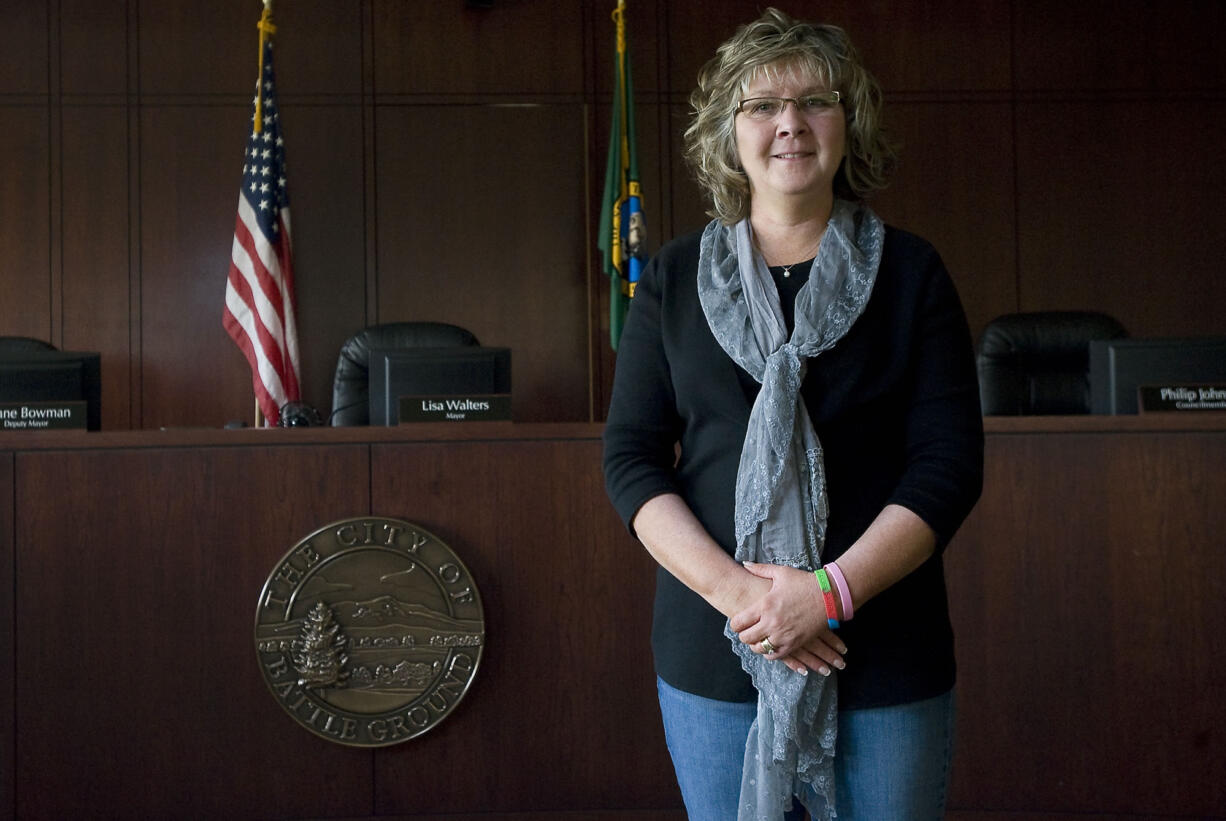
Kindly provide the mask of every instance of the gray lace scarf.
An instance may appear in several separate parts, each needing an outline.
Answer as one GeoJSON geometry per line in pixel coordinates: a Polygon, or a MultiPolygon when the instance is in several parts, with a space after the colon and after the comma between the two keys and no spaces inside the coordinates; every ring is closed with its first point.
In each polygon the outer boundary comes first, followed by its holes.
{"type": "MultiPolygon", "coordinates": [[[[808,360],[833,346],[860,316],[871,294],[882,253],[884,230],[881,220],[867,208],[837,199],[808,280],[796,296],[794,330],[789,340],[777,290],[762,256],[755,251],[748,219],[727,227],[713,220],[702,235],[698,273],[698,292],[709,326],[725,352],[763,385],[752,408],[741,454],[735,490],[736,560],[788,565],[809,570],[819,568],[828,517],[822,449],[799,393],[808,360]]],[[[747,742],[738,821],[778,821],[790,806],[793,793],[810,803],[808,784],[818,796],[818,806],[805,806],[815,820],[834,818],[833,758],[837,731],[836,679],[817,675],[799,676],[778,661],[768,661],[741,643],[727,626],[725,632],[759,693],[757,715],[747,742]]]]}

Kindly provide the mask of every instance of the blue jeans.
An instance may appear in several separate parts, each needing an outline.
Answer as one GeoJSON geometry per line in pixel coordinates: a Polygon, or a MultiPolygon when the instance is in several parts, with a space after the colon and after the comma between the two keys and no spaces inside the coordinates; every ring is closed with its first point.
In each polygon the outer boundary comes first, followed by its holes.
{"type": "MultiPolygon", "coordinates": [[[[935,698],[894,707],[840,711],[835,761],[837,821],[939,821],[943,818],[953,747],[954,701],[952,691],[935,698]]],[[[711,700],[680,691],[657,678],[657,683],[666,739],[690,821],[735,821],[746,740],[756,714],[756,702],[736,703],[711,700]]],[[[805,817],[799,810],[788,816],[788,821],[805,817]]]]}

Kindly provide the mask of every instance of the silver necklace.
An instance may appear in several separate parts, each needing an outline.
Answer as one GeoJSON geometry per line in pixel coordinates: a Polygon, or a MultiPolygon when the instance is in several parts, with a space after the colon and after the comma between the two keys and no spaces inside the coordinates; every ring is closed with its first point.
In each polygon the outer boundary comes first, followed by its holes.
{"type": "MultiPolygon", "coordinates": [[[[801,262],[785,265],[775,266],[782,268],[782,278],[790,278],[791,274],[791,269],[797,265],[802,264],[801,262]]],[[[820,247],[821,238],[820,235],[813,249],[815,255],[818,247],[820,247]]],[[[801,261],[809,261],[814,257],[809,257],[809,259],[801,261]]],[[[759,254],[761,250],[759,246],[759,254]]]]}
{"type": "Polygon", "coordinates": [[[804,262],[808,262],[812,260],[812,256],[810,259],[784,266],[778,266],[782,268],[782,277],[786,279],[791,277],[791,269],[797,265],[801,265],[804,262]]]}

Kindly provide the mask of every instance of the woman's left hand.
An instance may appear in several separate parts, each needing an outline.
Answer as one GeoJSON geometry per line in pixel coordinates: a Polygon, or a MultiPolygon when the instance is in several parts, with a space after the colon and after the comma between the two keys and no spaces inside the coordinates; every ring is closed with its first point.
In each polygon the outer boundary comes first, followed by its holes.
{"type": "Polygon", "coordinates": [[[769,659],[782,661],[798,673],[804,667],[828,676],[830,671],[827,665],[842,670],[845,666],[842,656],[847,652],[846,645],[829,629],[819,586],[813,573],[786,566],[747,562],[744,566],[752,574],[771,581],[772,585],[768,593],[730,619],[730,628],[754,651],[769,659]]]}

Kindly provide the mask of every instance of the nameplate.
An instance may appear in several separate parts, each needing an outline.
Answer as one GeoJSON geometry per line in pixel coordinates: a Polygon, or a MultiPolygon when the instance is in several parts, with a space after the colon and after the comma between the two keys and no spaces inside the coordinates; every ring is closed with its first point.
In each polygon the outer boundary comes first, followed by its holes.
{"type": "Polygon", "coordinates": [[[1141,412],[1226,411],[1226,383],[1215,385],[1182,385],[1140,386],[1139,391],[1139,404],[1141,412]]]}
{"type": "Polygon", "coordinates": [[[0,431],[27,430],[69,429],[87,430],[87,402],[79,401],[53,401],[0,403],[0,431]]]}
{"type": "Polygon", "coordinates": [[[494,421],[511,419],[511,396],[507,394],[489,395],[431,396],[413,396],[401,397],[399,401],[399,420],[400,424],[420,422],[494,421]]]}

